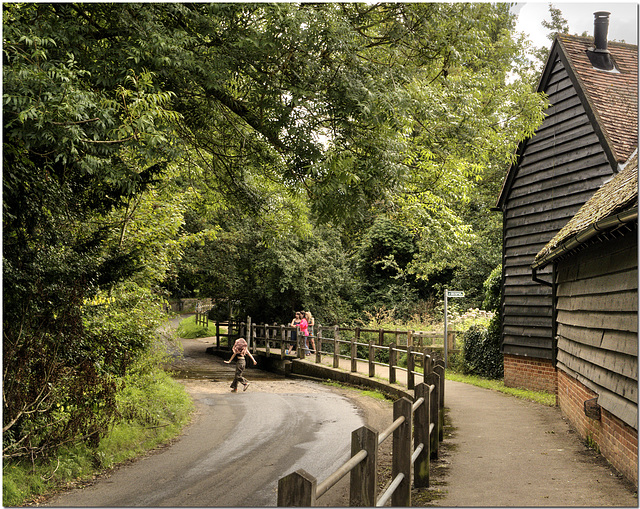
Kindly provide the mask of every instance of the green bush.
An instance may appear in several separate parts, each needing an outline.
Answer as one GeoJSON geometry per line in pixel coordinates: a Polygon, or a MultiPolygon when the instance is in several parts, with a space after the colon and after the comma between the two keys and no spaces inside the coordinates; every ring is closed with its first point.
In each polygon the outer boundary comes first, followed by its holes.
{"type": "Polygon", "coordinates": [[[34,459],[21,457],[5,459],[3,465],[3,506],[18,506],[34,500],[39,496],[71,480],[88,478],[95,473],[137,456],[169,440],[179,433],[188,422],[194,406],[183,386],[159,367],[166,358],[166,348],[162,341],[154,341],[129,367],[126,374],[119,380],[114,400],[115,409],[107,432],[101,434],[99,442],[96,446],[80,441],[62,446],[46,455],[42,455],[34,459]]]}
{"type": "Polygon", "coordinates": [[[16,458],[3,461],[3,506],[20,506],[32,501],[51,490],[72,480],[90,478],[95,472],[110,468],[121,462],[131,459],[169,440],[181,431],[190,418],[193,405],[182,385],[162,370],[141,368],[127,377],[127,385],[117,396],[120,418],[115,421],[108,434],[101,439],[97,449],[81,443],[61,447],[52,455],[36,459],[16,458]]]}
{"type": "Polygon", "coordinates": [[[501,343],[500,326],[500,314],[496,313],[489,324],[488,328],[480,326],[475,326],[469,329],[463,336],[462,368],[463,374],[469,374],[476,375],[491,379],[502,378],[504,373],[503,364],[503,358],[500,348],[501,343]]]}

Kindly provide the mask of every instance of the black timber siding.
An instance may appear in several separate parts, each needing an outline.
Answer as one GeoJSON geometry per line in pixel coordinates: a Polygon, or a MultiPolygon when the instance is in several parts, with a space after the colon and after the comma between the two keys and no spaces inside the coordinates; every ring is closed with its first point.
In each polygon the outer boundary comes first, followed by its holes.
{"type": "MultiPolygon", "coordinates": [[[[551,288],[533,281],[531,265],[535,256],[546,244],[570,219],[604,182],[614,176],[611,166],[572,81],[561,60],[556,58],[544,89],[551,105],[547,110],[545,120],[525,146],[505,200],[503,210],[504,243],[503,249],[503,350],[505,354],[521,355],[545,359],[554,359],[553,344],[553,297],[551,288]]],[[[538,273],[541,279],[552,281],[551,266],[538,273]]]]}
{"type": "Polygon", "coordinates": [[[621,239],[615,239],[590,247],[567,259],[558,261],[556,270],[558,339],[557,367],[576,379],[599,395],[598,404],[637,430],[638,410],[638,280],[637,223],[636,227],[621,239]]]}

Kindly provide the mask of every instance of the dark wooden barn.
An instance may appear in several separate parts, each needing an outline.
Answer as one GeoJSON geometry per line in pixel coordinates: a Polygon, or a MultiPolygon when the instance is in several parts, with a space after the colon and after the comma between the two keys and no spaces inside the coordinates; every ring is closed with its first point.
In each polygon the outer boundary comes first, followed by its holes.
{"type": "Polygon", "coordinates": [[[519,145],[516,162],[506,176],[496,207],[503,212],[503,349],[505,364],[505,381],[507,385],[552,391],[557,390],[556,360],[557,347],[554,314],[554,293],[551,264],[532,270],[535,256],[600,188],[620,171],[620,165],[627,161],[637,146],[638,73],[637,46],[606,41],[607,24],[600,23],[603,17],[596,13],[596,27],[605,29],[594,38],[560,35],[555,40],[537,90],[547,94],[550,104],[543,123],[532,137],[519,145]]]}
{"type": "Polygon", "coordinates": [[[607,41],[608,13],[597,12],[594,37],[557,36],[539,84],[539,91],[547,93],[550,105],[544,122],[532,138],[519,145],[517,163],[510,168],[497,203],[504,219],[503,270],[503,346],[506,385],[555,391],[562,411],[585,439],[595,442],[605,457],[626,477],[638,485],[638,180],[638,63],[637,46],[607,41]]]}

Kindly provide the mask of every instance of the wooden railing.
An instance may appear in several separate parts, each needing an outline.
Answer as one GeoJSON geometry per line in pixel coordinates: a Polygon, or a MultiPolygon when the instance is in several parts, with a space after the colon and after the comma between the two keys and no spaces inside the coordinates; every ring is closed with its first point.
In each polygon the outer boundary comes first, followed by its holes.
{"type": "MultiPolygon", "coordinates": [[[[315,340],[315,352],[310,352],[311,360],[320,364],[324,357],[332,357],[331,365],[335,368],[339,367],[341,358],[350,360],[350,372],[358,372],[358,362],[367,362],[369,377],[376,377],[376,366],[382,366],[388,370],[388,379],[390,383],[397,383],[397,371],[407,372],[407,385],[410,390],[414,389],[416,375],[422,375],[425,366],[424,358],[440,354],[441,348],[430,346],[416,346],[424,343],[413,340],[426,337],[411,331],[397,331],[317,326],[314,334],[306,337],[307,341],[315,340]],[[402,343],[384,344],[384,336],[390,334],[406,338],[402,343]],[[371,337],[368,342],[357,341],[363,332],[375,332],[378,339],[375,343],[371,337]],[[342,336],[350,332],[355,332],[349,339],[343,339],[342,336]]],[[[252,324],[250,318],[244,323],[216,323],[216,344],[220,348],[220,338],[226,336],[229,348],[237,337],[245,337],[253,353],[259,348],[264,348],[268,356],[276,355],[283,359],[287,357],[287,351],[295,344],[295,356],[301,359],[306,358],[305,338],[298,330],[296,340],[292,340],[292,334],[297,328],[283,325],[252,324]],[[227,333],[220,333],[220,327],[225,325],[229,328],[227,333]]]]}
{"type": "MultiPolygon", "coordinates": [[[[393,506],[410,506],[412,470],[415,488],[429,487],[430,460],[438,457],[438,443],[443,440],[444,414],[444,360],[434,356],[433,347],[427,346],[418,351],[413,340],[421,335],[408,331],[390,331],[318,326],[315,334],[306,337],[314,339],[316,349],[311,360],[321,364],[323,355],[332,358],[332,367],[338,368],[340,358],[349,359],[351,372],[358,372],[358,362],[368,362],[368,376],[376,376],[376,366],[388,367],[388,381],[396,384],[396,370],[407,371],[407,388],[414,391],[414,402],[404,397],[394,403],[394,423],[380,434],[364,426],[352,433],[351,458],[319,484],[316,478],[301,469],[280,479],[278,486],[278,506],[311,506],[343,477],[350,473],[350,506],[384,506],[390,499],[393,506]],[[377,494],[378,448],[388,437],[392,437],[392,479],[381,494],[377,494]],[[406,344],[384,344],[385,333],[407,337],[406,344]],[[357,341],[363,332],[375,332],[379,341],[357,341]],[[398,366],[398,354],[406,356],[406,367],[398,366]],[[348,339],[341,339],[341,334],[350,331],[355,333],[348,339]],[[416,375],[422,377],[423,383],[414,384],[416,375]],[[363,351],[367,353],[366,359],[357,355],[363,351]]],[[[295,342],[291,339],[296,327],[281,325],[256,325],[248,318],[246,323],[216,322],[216,346],[221,348],[221,338],[226,337],[228,349],[238,337],[245,337],[253,353],[263,347],[267,356],[275,355],[285,359],[288,348],[296,344],[296,357],[306,359],[305,337],[298,332],[295,342]],[[227,332],[220,331],[226,326],[227,332]]]]}
{"type": "Polygon", "coordinates": [[[426,365],[434,368],[425,375],[425,382],[416,385],[414,402],[404,397],[394,402],[393,413],[394,421],[384,432],[379,433],[365,426],[353,431],[351,438],[351,458],[319,484],[315,477],[301,469],[279,479],[278,485],[277,506],[314,507],[318,499],[340,480],[350,473],[349,506],[383,507],[391,500],[391,506],[411,506],[411,483],[413,470],[413,487],[418,488],[430,487],[430,460],[438,458],[438,447],[443,435],[440,414],[440,380],[444,378],[444,366],[429,359],[426,365]],[[378,465],[378,446],[392,436],[392,466],[391,479],[381,494],[377,494],[378,465]]]}
{"type": "Polygon", "coordinates": [[[231,349],[235,340],[241,337],[248,339],[248,336],[246,332],[246,322],[220,321],[216,321],[216,348],[221,350],[222,346],[223,340],[221,339],[226,338],[225,345],[226,348],[231,349]]]}
{"type": "Polygon", "coordinates": [[[204,327],[209,327],[209,319],[208,315],[213,306],[212,304],[205,304],[200,301],[197,301],[195,307],[195,323],[204,327]]]}

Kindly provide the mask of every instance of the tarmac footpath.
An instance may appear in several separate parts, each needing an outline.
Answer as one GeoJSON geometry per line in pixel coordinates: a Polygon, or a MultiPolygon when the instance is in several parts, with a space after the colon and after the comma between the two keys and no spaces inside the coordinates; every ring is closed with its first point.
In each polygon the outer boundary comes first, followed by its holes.
{"type": "Polygon", "coordinates": [[[444,477],[443,498],[431,502],[435,506],[458,507],[567,507],[574,506],[587,507],[601,506],[639,507],[635,487],[621,478],[602,456],[587,447],[562,415],[560,409],[522,400],[497,392],[454,381],[445,380],[445,405],[450,432],[445,435],[447,471],[444,477]]]}
{"type": "MultiPolygon", "coordinates": [[[[433,486],[440,498],[428,502],[430,506],[457,507],[638,507],[636,488],[613,469],[603,456],[588,448],[566,419],[559,408],[521,400],[499,392],[445,379],[445,405],[447,429],[441,446],[443,453],[441,459],[446,471],[443,477],[444,486],[433,486]]],[[[396,374],[398,386],[406,389],[407,381],[406,371],[398,370],[396,374]]],[[[357,372],[365,376],[368,372],[368,362],[357,362],[357,372]]],[[[381,366],[376,366],[376,376],[388,380],[388,370],[381,366]]],[[[350,371],[350,361],[340,358],[340,370],[350,371]]],[[[326,357],[322,363],[331,364],[331,357],[326,357]]],[[[416,383],[423,381],[417,375],[416,383]]]]}

